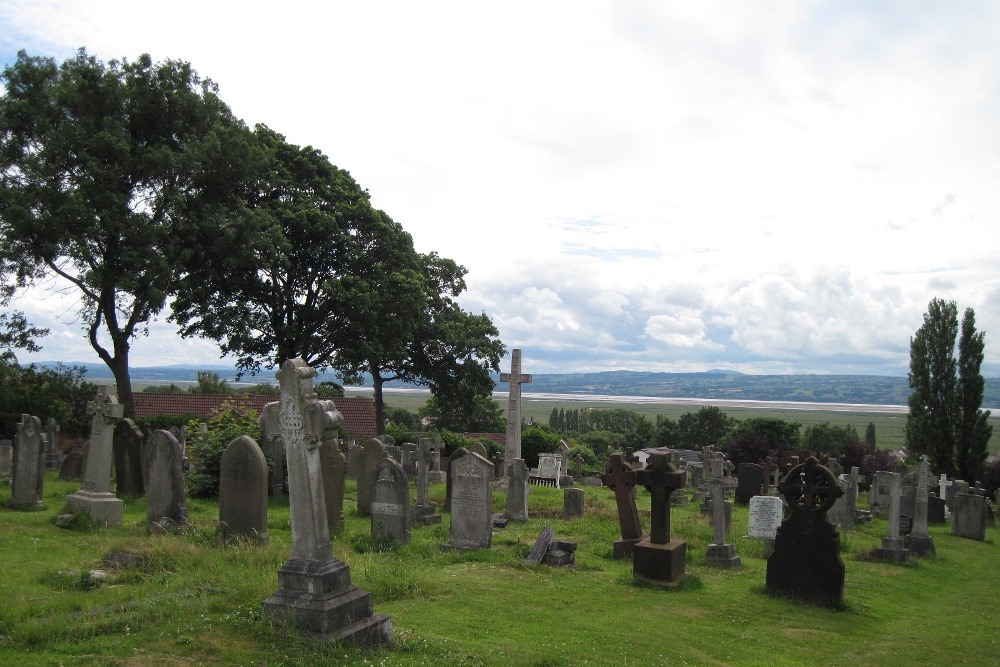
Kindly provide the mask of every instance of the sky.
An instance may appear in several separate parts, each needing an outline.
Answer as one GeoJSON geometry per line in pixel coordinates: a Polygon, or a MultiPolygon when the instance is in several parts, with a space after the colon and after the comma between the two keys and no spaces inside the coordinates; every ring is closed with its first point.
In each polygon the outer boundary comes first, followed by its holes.
{"type": "MultiPolygon", "coordinates": [[[[991,0],[947,2],[812,0],[661,2],[626,1],[484,2],[154,2],[10,0],[0,5],[0,64],[11,64],[20,50],[62,61],[82,46],[100,59],[180,59],[218,84],[221,98],[248,124],[264,123],[297,145],[314,145],[370,192],[372,201],[412,234],[418,252],[436,251],[466,267],[467,290],[457,299],[465,310],[490,315],[507,349],[522,348],[524,373],[632,370],[687,372],[725,369],[757,374],[907,374],[910,344],[932,297],[956,301],[960,313],[971,307],[986,338],[985,376],[1000,377],[1000,246],[996,229],[1000,208],[1000,6],[991,0]]],[[[52,331],[37,354],[18,353],[19,360],[98,361],[75,317],[75,297],[34,291],[12,305],[52,331]]],[[[221,362],[215,342],[180,338],[163,313],[133,345],[132,366],[221,362]]]]}

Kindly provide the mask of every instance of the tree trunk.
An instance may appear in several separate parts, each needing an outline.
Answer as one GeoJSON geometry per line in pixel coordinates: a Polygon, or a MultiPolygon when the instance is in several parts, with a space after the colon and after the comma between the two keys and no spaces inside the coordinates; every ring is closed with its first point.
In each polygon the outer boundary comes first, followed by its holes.
{"type": "Polygon", "coordinates": [[[385,435],[384,407],[383,392],[382,388],[384,380],[378,373],[372,373],[375,416],[375,425],[376,435],[385,435]]]}

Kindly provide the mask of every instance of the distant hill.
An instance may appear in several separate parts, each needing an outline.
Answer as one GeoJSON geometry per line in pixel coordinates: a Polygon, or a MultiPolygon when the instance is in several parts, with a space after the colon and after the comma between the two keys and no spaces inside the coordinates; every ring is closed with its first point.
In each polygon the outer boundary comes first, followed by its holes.
{"type": "MultiPolygon", "coordinates": [[[[746,400],[905,405],[910,394],[907,378],[869,375],[751,375],[725,370],[713,370],[705,373],[674,373],[627,371],[611,371],[595,373],[534,374],[532,383],[521,386],[523,394],[540,393],[746,400]]],[[[134,367],[131,372],[134,381],[161,383],[195,382],[198,370],[211,370],[231,382],[235,382],[236,370],[230,366],[176,366],[134,367]]],[[[1000,378],[986,378],[983,407],[993,410],[1000,408],[1000,378]]],[[[78,363],[87,369],[87,380],[109,380],[113,376],[104,364],[78,363]]],[[[274,382],[273,372],[266,371],[256,376],[242,378],[247,383],[274,382]]],[[[334,373],[319,373],[318,380],[340,381],[334,373]]],[[[507,385],[494,376],[497,391],[504,391],[507,385]]],[[[392,388],[412,387],[404,383],[395,382],[385,385],[392,388]]],[[[38,366],[51,366],[58,362],[41,362],[38,366]]]]}

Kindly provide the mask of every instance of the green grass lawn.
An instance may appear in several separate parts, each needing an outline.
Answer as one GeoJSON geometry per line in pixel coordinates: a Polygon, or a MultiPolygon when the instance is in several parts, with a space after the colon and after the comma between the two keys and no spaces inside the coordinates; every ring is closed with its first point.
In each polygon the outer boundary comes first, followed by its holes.
{"type": "MultiPolygon", "coordinates": [[[[746,537],[747,509],[735,506],[733,538],[744,567],[731,572],[703,564],[712,529],[693,503],[673,509],[672,532],[687,542],[687,581],[677,589],[662,589],[633,581],[630,563],[611,559],[611,546],[618,530],[613,494],[602,487],[586,487],[586,518],[561,520],[562,490],[532,487],[529,498],[532,520],[495,531],[493,549],[459,553],[440,549],[447,538],[448,515],[439,526],[414,526],[412,543],[389,551],[373,551],[368,520],[357,517],[355,485],[348,483],[345,531],[333,539],[336,556],[350,565],[354,584],[372,593],[376,612],[391,615],[396,637],[392,648],[362,651],[324,644],[266,623],[261,602],[278,589],[277,572],[290,553],[288,502],[274,500],[269,511],[269,544],[224,546],[215,536],[216,501],[190,498],[188,504],[194,528],[183,534],[152,537],[145,528],[145,501],[128,501],[124,526],[86,531],[65,530],[53,525],[66,497],[80,484],[59,482],[48,473],[43,511],[27,512],[8,509],[9,487],[0,486],[0,665],[297,665],[320,664],[414,665],[872,665],[997,664],[1000,646],[994,623],[1000,572],[995,527],[989,527],[985,543],[950,536],[947,527],[931,527],[938,555],[901,567],[864,559],[886,533],[884,520],[841,533],[846,567],[845,611],[834,611],[765,596],[766,563],[759,540],[746,537]],[[560,539],[579,543],[575,567],[526,566],[524,557],[546,524],[560,539]],[[143,557],[141,566],[96,582],[89,574],[111,551],[127,551],[143,557]]],[[[443,502],[444,485],[432,486],[432,500],[443,502]]],[[[637,497],[641,508],[648,508],[649,496],[642,490],[637,497]]],[[[504,497],[495,494],[495,509],[501,511],[504,497]]]]}

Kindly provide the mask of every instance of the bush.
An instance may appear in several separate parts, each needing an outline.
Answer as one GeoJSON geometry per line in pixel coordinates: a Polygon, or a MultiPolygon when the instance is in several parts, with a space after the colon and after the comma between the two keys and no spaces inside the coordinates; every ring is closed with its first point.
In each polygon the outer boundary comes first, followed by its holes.
{"type": "MultiPolygon", "coordinates": [[[[229,444],[237,437],[247,435],[259,443],[261,436],[257,413],[251,408],[228,400],[209,418],[207,431],[200,431],[198,420],[189,422],[186,454],[190,458],[191,467],[185,479],[189,495],[203,497],[215,497],[218,493],[221,458],[229,444]]],[[[268,463],[269,469],[273,467],[273,463],[269,458],[268,463]]]]}
{"type": "Polygon", "coordinates": [[[521,456],[528,468],[537,467],[539,454],[557,452],[561,436],[550,432],[547,428],[532,426],[521,431],[521,456]]]}
{"type": "Polygon", "coordinates": [[[570,463],[572,469],[572,463],[578,455],[581,457],[585,468],[592,469],[600,466],[601,460],[591,448],[585,445],[578,444],[571,447],[569,453],[570,463]]]}

